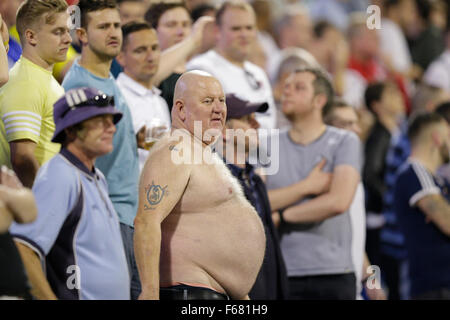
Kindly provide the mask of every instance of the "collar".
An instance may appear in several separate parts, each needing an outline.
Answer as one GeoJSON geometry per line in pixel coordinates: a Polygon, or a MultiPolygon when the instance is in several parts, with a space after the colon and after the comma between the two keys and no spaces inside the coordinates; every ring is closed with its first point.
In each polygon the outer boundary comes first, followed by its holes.
{"type": "Polygon", "coordinates": [[[147,88],[130,77],[123,72],[122,71],[119,75],[117,80],[130,90],[140,96],[144,96],[148,94],[149,93],[152,95],[160,96],[161,95],[161,91],[153,85],[151,89],[147,88]]]}
{"type": "Polygon", "coordinates": [[[89,176],[89,177],[94,178],[97,176],[95,172],[96,170],[94,165],[93,171],[90,171],[77,157],[68,150],[66,148],[62,148],[60,152],[61,155],[65,158],[73,165],[78,169],[89,176]]]}
{"type": "Polygon", "coordinates": [[[76,58],[75,59],[73,65],[76,68],[83,70],[89,74],[92,78],[97,79],[102,81],[111,80],[114,82],[116,81],[116,80],[110,70],[107,78],[101,77],[91,72],[91,71],[80,64],[81,56],[80,56],[76,58]]]}

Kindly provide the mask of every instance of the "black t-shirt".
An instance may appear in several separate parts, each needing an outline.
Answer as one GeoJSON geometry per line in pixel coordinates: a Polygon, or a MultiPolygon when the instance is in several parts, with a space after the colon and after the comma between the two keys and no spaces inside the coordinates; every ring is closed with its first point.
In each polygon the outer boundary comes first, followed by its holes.
{"type": "Polygon", "coordinates": [[[165,100],[166,101],[169,108],[170,113],[173,105],[173,101],[175,85],[181,74],[177,73],[172,73],[169,77],[162,81],[159,87],[161,91],[161,95],[165,100]]]}
{"type": "Polygon", "coordinates": [[[0,233],[0,296],[4,295],[11,296],[16,296],[24,298],[30,298],[29,290],[30,288],[22,261],[19,253],[9,232],[4,233],[0,233]]]}

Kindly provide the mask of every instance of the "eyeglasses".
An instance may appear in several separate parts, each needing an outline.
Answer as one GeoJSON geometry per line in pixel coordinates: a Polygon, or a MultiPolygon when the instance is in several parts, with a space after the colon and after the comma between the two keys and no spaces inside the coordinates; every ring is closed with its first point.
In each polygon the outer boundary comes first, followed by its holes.
{"type": "Polygon", "coordinates": [[[247,81],[251,87],[251,88],[255,90],[259,90],[262,86],[262,85],[261,81],[258,81],[252,73],[247,70],[244,69],[244,73],[247,81]]]}
{"type": "Polygon", "coordinates": [[[69,105],[69,108],[64,111],[61,115],[61,117],[64,117],[68,112],[76,109],[82,107],[89,107],[93,106],[100,107],[106,107],[112,105],[114,105],[114,98],[113,96],[109,96],[105,94],[97,95],[89,99],[81,101],[80,100],[78,96],[75,98],[69,94],[65,97],[69,105]],[[73,104],[74,100],[80,102],[73,104]]]}

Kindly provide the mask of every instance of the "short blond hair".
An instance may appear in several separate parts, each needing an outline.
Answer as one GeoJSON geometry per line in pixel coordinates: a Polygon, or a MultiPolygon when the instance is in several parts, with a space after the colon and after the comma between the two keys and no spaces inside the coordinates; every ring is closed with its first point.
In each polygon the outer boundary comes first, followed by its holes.
{"type": "Polygon", "coordinates": [[[221,27],[222,22],[222,18],[227,9],[231,8],[245,10],[254,14],[255,14],[253,7],[248,3],[244,1],[240,0],[227,0],[222,3],[215,15],[216,20],[216,24],[221,27]]]}
{"type": "Polygon", "coordinates": [[[65,0],[25,0],[19,8],[17,12],[16,23],[17,30],[23,47],[25,38],[24,35],[26,29],[32,27],[36,25],[43,16],[46,24],[52,24],[55,20],[55,14],[58,13],[64,12],[67,10],[68,6],[65,0]]]}

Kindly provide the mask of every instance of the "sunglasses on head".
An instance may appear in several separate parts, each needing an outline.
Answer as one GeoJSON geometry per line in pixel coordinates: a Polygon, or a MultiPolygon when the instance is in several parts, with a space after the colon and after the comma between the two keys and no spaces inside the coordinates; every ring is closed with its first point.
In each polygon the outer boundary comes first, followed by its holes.
{"type": "Polygon", "coordinates": [[[258,90],[261,88],[262,84],[261,82],[257,80],[255,76],[250,72],[249,71],[244,69],[245,76],[247,81],[252,88],[252,89],[257,90],[258,90]]]}
{"type": "Polygon", "coordinates": [[[71,104],[70,102],[79,100],[77,96],[77,99],[72,99],[75,97],[66,97],[67,100],[69,104],[69,108],[64,111],[60,117],[64,117],[68,112],[76,109],[82,107],[93,107],[91,106],[101,107],[114,106],[114,98],[113,96],[109,96],[105,94],[101,94],[93,97],[89,99],[78,102],[79,103],[71,104]]]}

